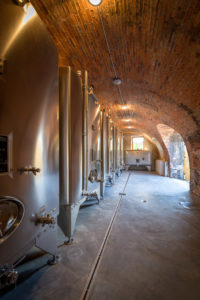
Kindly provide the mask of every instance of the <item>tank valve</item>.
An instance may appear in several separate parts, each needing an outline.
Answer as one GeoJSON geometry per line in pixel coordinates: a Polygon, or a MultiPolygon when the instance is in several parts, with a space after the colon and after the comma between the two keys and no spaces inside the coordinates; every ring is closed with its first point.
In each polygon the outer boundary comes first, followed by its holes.
{"type": "Polygon", "coordinates": [[[18,277],[18,271],[15,269],[11,267],[7,267],[7,265],[4,269],[4,267],[0,269],[0,289],[5,288],[3,287],[9,286],[14,284],[16,285],[18,277]]]}
{"type": "Polygon", "coordinates": [[[90,171],[89,176],[88,178],[91,183],[93,183],[97,180],[98,172],[97,174],[97,169],[94,169],[90,171]]]}
{"type": "Polygon", "coordinates": [[[97,182],[104,183],[104,179],[97,179],[97,182]]]}
{"type": "Polygon", "coordinates": [[[85,203],[88,201],[95,200],[99,203],[99,201],[98,194],[95,192],[91,193],[83,193],[83,197],[84,196],[88,197],[86,198],[86,202],[85,203]]]}
{"type": "Polygon", "coordinates": [[[13,269],[9,271],[7,275],[7,280],[8,280],[7,284],[9,285],[12,284],[16,284],[18,277],[18,271],[14,269],[13,269]]]}
{"type": "Polygon", "coordinates": [[[53,224],[52,225],[56,223],[55,220],[56,219],[49,214],[46,215],[42,216],[37,218],[36,220],[36,224],[42,224],[42,226],[49,225],[53,224]]]}
{"type": "Polygon", "coordinates": [[[19,168],[18,170],[21,174],[26,173],[32,172],[34,176],[35,175],[36,176],[38,172],[39,174],[40,170],[39,168],[31,167],[25,167],[23,168],[19,168]]]}

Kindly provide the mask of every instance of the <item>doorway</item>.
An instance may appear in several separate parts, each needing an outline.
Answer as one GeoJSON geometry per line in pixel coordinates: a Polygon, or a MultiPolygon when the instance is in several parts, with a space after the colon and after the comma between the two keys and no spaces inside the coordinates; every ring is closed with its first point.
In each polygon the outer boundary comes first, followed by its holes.
{"type": "Polygon", "coordinates": [[[158,124],[157,128],[159,132],[168,151],[169,157],[169,176],[173,178],[185,180],[189,181],[190,179],[190,171],[189,158],[186,146],[182,137],[179,133],[172,128],[168,126],[163,124],[158,124]]]}

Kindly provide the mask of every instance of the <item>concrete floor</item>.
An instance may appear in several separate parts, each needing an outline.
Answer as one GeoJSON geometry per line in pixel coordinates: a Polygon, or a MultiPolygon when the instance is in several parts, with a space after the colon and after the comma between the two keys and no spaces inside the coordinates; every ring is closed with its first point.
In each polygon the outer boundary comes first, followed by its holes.
{"type": "MultiPolygon", "coordinates": [[[[200,300],[200,210],[189,210],[180,205],[180,201],[189,201],[188,183],[184,181],[162,177],[157,175],[143,172],[131,172],[126,189],[126,196],[122,197],[121,204],[92,281],[86,297],[84,299],[84,293],[98,254],[99,249],[104,239],[109,224],[120,198],[119,193],[123,191],[129,172],[125,172],[116,182],[114,187],[106,189],[105,199],[98,205],[81,209],[79,215],[76,228],[74,243],[70,246],[63,246],[58,249],[60,259],[57,265],[51,267],[46,265],[47,256],[36,255],[35,259],[27,264],[26,273],[28,268],[33,270],[38,268],[37,272],[30,272],[31,276],[22,281],[16,288],[3,295],[1,299],[56,299],[77,300],[82,299],[101,300],[144,300],[149,299],[155,300],[159,299],[176,300],[200,300]]],[[[60,243],[63,237],[59,233],[60,243]]]]}

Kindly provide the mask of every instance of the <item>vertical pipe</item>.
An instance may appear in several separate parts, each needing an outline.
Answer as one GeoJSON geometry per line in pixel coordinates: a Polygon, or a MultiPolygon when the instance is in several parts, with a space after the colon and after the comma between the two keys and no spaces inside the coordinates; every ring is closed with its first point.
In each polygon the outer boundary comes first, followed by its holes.
{"type": "Polygon", "coordinates": [[[123,133],[122,131],[121,138],[121,148],[122,162],[122,166],[124,166],[124,150],[123,147],[124,149],[123,144],[124,138],[123,133]]]}
{"type": "Polygon", "coordinates": [[[82,101],[81,88],[82,90],[80,72],[77,74],[72,71],[70,67],[61,67],[59,70],[59,118],[60,128],[59,135],[60,167],[60,213],[58,219],[58,223],[65,234],[70,240],[73,234],[74,228],[80,205],[81,193],[81,178],[82,170],[81,166],[82,162],[81,147],[82,147],[81,142],[78,146],[76,141],[80,141],[82,132],[82,114],[81,107],[82,101]],[[78,113],[76,111],[77,105],[80,109],[78,113]],[[77,166],[75,169],[74,167],[77,162],[77,166]],[[77,147],[75,150],[73,146],[77,147]]]}
{"type": "Polygon", "coordinates": [[[105,170],[104,165],[105,161],[104,156],[105,155],[104,150],[104,116],[105,112],[103,111],[102,110],[100,114],[101,134],[101,179],[104,180],[104,172],[105,170]]]}
{"type": "Polygon", "coordinates": [[[108,116],[108,126],[107,124],[108,128],[108,171],[109,177],[111,174],[111,170],[110,169],[111,161],[110,163],[111,159],[110,146],[110,119],[108,116]]]}
{"type": "Polygon", "coordinates": [[[67,106],[67,131],[68,149],[67,161],[68,173],[68,178],[67,182],[68,186],[68,191],[69,203],[72,204],[71,190],[72,184],[72,178],[70,172],[70,168],[69,168],[71,157],[72,150],[71,135],[71,102],[72,98],[71,77],[71,66],[69,69],[69,81],[70,91],[70,95],[68,99],[67,106]]]}
{"type": "Polygon", "coordinates": [[[115,172],[116,168],[116,129],[113,125],[113,172],[115,172]]]}
{"type": "Polygon", "coordinates": [[[71,67],[63,67],[59,69],[59,166],[60,172],[59,170],[60,176],[60,204],[63,205],[69,204],[70,195],[69,194],[69,186],[70,182],[69,173],[69,157],[71,149],[71,144],[70,140],[71,130],[70,122],[71,114],[71,67]]]}
{"type": "Polygon", "coordinates": [[[122,136],[121,131],[119,131],[119,167],[121,167],[122,162],[122,158],[121,145],[121,134],[122,136]]]}
{"type": "Polygon", "coordinates": [[[119,131],[116,127],[116,167],[118,171],[119,165],[119,131]]]}
{"type": "Polygon", "coordinates": [[[88,144],[89,142],[88,137],[89,139],[88,134],[88,74],[86,70],[85,72],[85,92],[86,108],[86,190],[88,193],[88,165],[89,153],[88,144]]]}
{"type": "Polygon", "coordinates": [[[85,75],[84,73],[84,77],[82,85],[82,194],[84,194],[86,186],[86,129],[85,106],[85,75]]]}
{"type": "Polygon", "coordinates": [[[89,156],[88,149],[88,74],[86,70],[84,74],[83,94],[83,183],[82,188],[83,186],[83,192],[88,192],[88,154],[89,156]]]}

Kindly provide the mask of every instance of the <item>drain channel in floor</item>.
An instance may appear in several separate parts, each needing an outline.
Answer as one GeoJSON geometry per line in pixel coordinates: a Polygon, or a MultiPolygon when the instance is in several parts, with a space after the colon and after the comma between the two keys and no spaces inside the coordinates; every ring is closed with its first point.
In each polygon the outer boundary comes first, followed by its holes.
{"type": "Polygon", "coordinates": [[[122,190],[121,196],[116,207],[110,222],[107,230],[103,241],[101,245],[97,256],[94,263],[85,287],[81,297],[81,300],[86,300],[88,295],[89,290],[91,286],[93,279],[99,265],[109,238],[114,223],[118,212],[120,207],[121,202],[125,193],[125,190],[129,180],[131,173],[129,173],[128,177],[125,184],[123,191],[122,190]]]}

